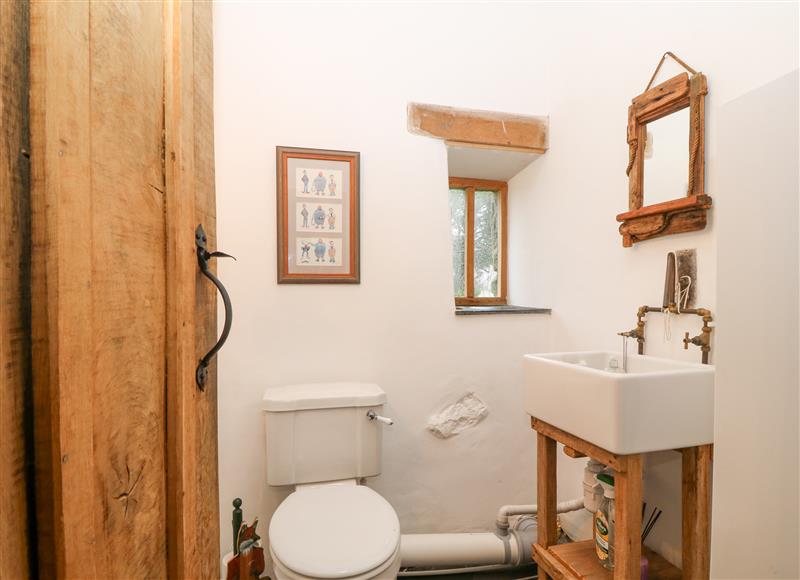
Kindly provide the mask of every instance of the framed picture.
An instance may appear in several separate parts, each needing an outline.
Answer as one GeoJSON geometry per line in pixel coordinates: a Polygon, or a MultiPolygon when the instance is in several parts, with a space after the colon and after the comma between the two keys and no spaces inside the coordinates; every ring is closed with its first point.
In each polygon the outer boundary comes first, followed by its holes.
{"type": "Polygon", "coordinates": [[[359,198],[360,153],[356,152],[281,147],[277,147],[277,179],[278,283],[360,283],[359,212],[359,198]]]}

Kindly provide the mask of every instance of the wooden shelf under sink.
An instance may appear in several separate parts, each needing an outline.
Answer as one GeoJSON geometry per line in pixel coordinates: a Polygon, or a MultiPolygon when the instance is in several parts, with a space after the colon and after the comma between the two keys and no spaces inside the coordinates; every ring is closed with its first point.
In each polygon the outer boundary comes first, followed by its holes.
{"type": "MultiPolygon", "coordinates": [[[[595,554],[593,539],[579,542],[560,544],[544,548],[538,545],[534,545],[535,558],[542,570],[552,577],[557,578],[588,580],[611,580],[614,574],[602,567],[595,554]]],[[[648,578],[652,580],[680,580],[682,576],[681,570],[671,564],[660,555],[645,547],[643,553],[649,562],[649,573],[648,578]]]]}
{"type": "Polygon", "coordinates": [[[711,461],[713,444],[678,449],[682,456],[682,571],[668,563],[664,558],[641,545],[641,519],[643,461],[642,454],[620,455],[609,451],[531,416],[531,426],[537,433],[537,476],[538,536],[537,543],[532,545],[532,556],[539,566],[539,579],[544,580],[631,580],[639,578],[641,553],[645,554],[650,561],[649,579],[666,579],[707,580],[709,576],[711,480],[711,461]],[[605,570],[595,558],[593,541],[557,545],[558,536],[556,510],[557,493],[556,460],[557,442],[569,447],[570,457],[590,457],[612,468],[615,476],[616,498],[615,568],[613,572],[605,570]]]}

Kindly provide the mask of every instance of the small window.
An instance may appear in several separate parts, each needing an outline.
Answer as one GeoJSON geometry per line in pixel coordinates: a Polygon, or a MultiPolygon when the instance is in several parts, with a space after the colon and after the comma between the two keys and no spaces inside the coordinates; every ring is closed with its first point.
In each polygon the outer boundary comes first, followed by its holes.
{"type": "Polygon", "coordinates": [[[450,177],[450,190],[451,236],[452,242],[455,304],[460,306],[475,305],[506,305],[507,297],[506,235],[507,213],[507,182],[450,177]]]}

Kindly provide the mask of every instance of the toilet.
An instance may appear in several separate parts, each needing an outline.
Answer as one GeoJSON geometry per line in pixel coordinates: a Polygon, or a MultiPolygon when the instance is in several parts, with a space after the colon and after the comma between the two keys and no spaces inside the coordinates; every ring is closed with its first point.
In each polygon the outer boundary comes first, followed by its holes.
{"type": "Polygon", "coordinates": [[[400,567],[400,528],[396,511],[381,495],[361,483],[364,478],[379,475],[381,467],[383,425],[392,421],[380,416],[386,397],[384,391],[374,384],[342,382],[285,386],[266,389],[263,396],[267,450],[267,483],[273,486],[294,486],[294,490],[279,506],[272,517],[269,528],[269,550],[277,580],[344,579],[348,580],[395,579],[400,567]]]}

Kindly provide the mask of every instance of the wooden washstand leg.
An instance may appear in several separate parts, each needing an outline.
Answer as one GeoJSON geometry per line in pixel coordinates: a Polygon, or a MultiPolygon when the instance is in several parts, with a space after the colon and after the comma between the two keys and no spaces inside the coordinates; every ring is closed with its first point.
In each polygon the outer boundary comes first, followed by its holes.
{"type": "Polygon", "coordinates": [[[694,580],[701,580],[710,578],[710,515],[712,460],[712,444],[681,449],[682,457],[682,552],[683,578],[694,580]]]}
{"type": "MultiPolygon", "coordinates": [[[[556,456],[557,445],[555,440],[541,433],[537,433],[537,490],[538,516],[538,544],[545,548],[557,543],[557,522],[556,505],[557,501],[556,486],[557,481],[556,456]]],[[[539,575],[542,580],[550,580],[550,577],[539,568],[539,575]]]]}
{"type": "Polygon", "coordinates": [[[640,454],[624,456],[625,470],[615,472],[615,506],[616,512],[615,543],[615,566],[613,576],[614,580],[623,580],[638,579],[640,575],[641,543],[642,475],[642,458],[640,454]]]}

